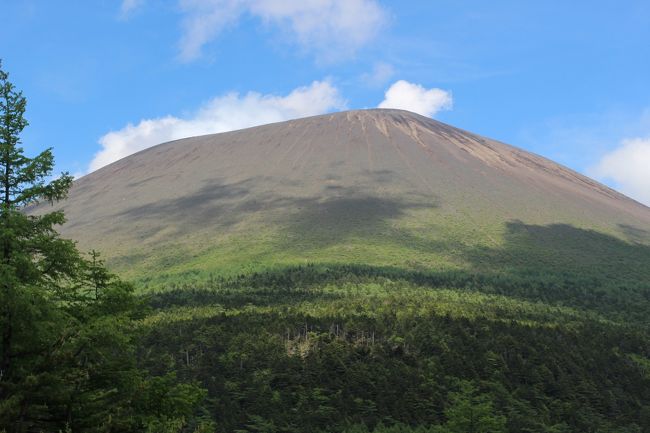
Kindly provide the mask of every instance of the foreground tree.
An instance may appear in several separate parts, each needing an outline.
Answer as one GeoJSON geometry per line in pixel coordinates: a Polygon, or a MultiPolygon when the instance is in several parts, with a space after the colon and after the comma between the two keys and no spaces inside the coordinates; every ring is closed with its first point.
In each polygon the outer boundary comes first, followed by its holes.
{"type": "Polygon", "coordinates": [[[65,173],[50,181],[55,161],[50,148],[32,158],[27,157],[21,147],[20,134],[27,125],[25,118],[26,99],[8,79],[0,64],[0,392],[0,432],[53,431],[179,431],[187,426],[194,410],[206,394],[194,384],[179,384],[172,375],[153,378],[137,368],[135,320],[142,316],[142,309],[131,287],[108,273],[95,251],[88,260],[79,254],[73,241],[61,239],[55,228],[64,222],[63,211],[44,212],[42,207],[28,214],[25,207],[41,202],[53,203],[65,197],[72,183],[72,177],[65,173]],[[159,407],[170,407],[164,414],[159,407]],[[183,404],[174,404],[181,398],[183,404]]]}
{"type": "Polygon", "coordinates": [[[53,319],[45,307],[50,297],[63,295],[62,288],[68,284],[70,278],[75,276],[78,256],[72,243],[58,238],[53,226],[63,223],[63,213],[53,212],[39,216],[28,216],[20,211],[23,207],[39,200],[55,201],[64,197],[72,181],[71,177],[66,174],[51,182],[46,181],[52,170],[54,162],[52,153],[49,148],[34,158],[26,158],[20,145],[20,134],[27,125],[24,115],[26,102],[21,92],[17,92],[5,72],[0,69],[0,163],[1,171],[0,188],[2,192],[0,212],[0,246],[1,250],[0,277],[2,288],[0,303],[1,312],[0,321],[2,332],[0,344],[0,398],[5,399],[17,374],[16,359],[28,354],[45,352],[48,345],[52,343],[46,335],[49,329],[36,329],[44,318],[53,319]]]}

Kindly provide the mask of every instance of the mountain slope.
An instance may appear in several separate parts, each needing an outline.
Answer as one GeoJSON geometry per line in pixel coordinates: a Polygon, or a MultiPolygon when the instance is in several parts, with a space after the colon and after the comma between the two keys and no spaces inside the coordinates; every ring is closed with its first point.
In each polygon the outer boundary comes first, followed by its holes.
{"type": "Polygon", "coordinates": [[[69,222],[61,229],[64,235],[79,241],[80,248],[101,250],[115,270],[129,277],[154,276],[164,278],[189,272],[234,272],[262,266],[311,262],[375,264],[412,268],[461,269],[517,266],[522,254],[533,253],[553,266],[566,267],[568,254],[576,268],[611,263],[612,257],[628,264],[621,272],[635,271],[647,254],[650,237],[650,209],[592,180],[537,155],[401,110],[367,110],[324,115],[220,134],[190,138],[162,144],[116,162],[76,181],[63,206],[69,222]]]}
{"type": "Polygon", "coordinates": [[[181,380],[202,385],[208,397],[198,413],[214,423],[214,432],[323,432],[360,433],[469,431],[458,426],[474,425],[476,431],[523,432],[650,432],[650,210],[611,189],[536,155],[404,111],[374,110],[333,114],[167,143],[133,155],[78,180],[63,205],[69,221],[61,230],[85,248],[101,249],[115,270],[142,283],[148,307],[135,325],[142,336],[136,362],[157,377],[172,372],[181,380]]]}

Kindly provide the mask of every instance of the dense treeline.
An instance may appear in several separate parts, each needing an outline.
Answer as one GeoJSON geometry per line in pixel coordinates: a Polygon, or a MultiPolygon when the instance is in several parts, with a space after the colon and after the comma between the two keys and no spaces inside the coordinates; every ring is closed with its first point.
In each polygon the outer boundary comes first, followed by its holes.
{"type": "MultiPolygon", "coordinates": [[[[256,296],[266,293],[271,298],[284,299],[273,294],[279,290],[283,296],[302,296],[299,292],[286,289],[307,289],[332,285],[352,285],[375,281],[381,284],[408,284],[430,289],[449,288],[465,291],[508,296],[522,300],[547,303],[553,305],[564,305],[599,313],[613,320],[650,325],[650,281],[636,280],[633,275],[623,279],[614,278],[607,280],[587,275],[565,274],[547,274],[515,275],[503,273],[484,274],[460,270],[456,271],[427,272],[388,267],[381,267],[365,265],[329,265],[320,264],[281,268],[229,277],[212,276],[208,279],[179,284],[166,285],[164,289],[145,286],[144,292],[155,294],[152,299],[153,306],[162,307],[169,296],[174,296],[174,303],[193,303],[204,304],[209,301],[214,290],[219,290],[222,298],[226,290],[246,287],[257,290],[256,296]]],[[[244,291],[235,290],[239,297],[253,296],[244,291]]],[[[236,301],[243,302],[243,298],[236,301]]]]}
{"type": "MultiPolygon", "coordinates": [[[[475,389],[477,396],[490,403],[492,417],[504,417],[504,432],[585,431],[650,431],[650,376],[645,362],[650,362],[650,342],[644,326],[616,323],[587,311],[466,290],[434,289],[385,278],[355,278],[349,271],[308,267],[214,282],[199,290],[177,290],[153,296],[151,303],[158,310],[142,323],[149,330],[142,346],[141,362],[151,371],[172,366],[184,379],[199,379],[210,395],[206,410],[217,420],[217,431],[305,432],[310,431],[457,431],[450,427],[449,411],[453,409],[452,398],[466,382],[475,389]]],[[[497,431],[477,427],[476,431],[497,431]]]]}

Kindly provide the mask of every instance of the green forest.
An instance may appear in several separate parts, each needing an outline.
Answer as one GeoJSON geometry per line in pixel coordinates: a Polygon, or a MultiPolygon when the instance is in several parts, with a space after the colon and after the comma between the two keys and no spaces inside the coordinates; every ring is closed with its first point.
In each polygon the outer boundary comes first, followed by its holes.
{"type": "Polygon", "coordinates": [[[30,158],[22,151],[20,134],[26,126],[26,100],[0,68],[0,332],[0,433],[52,432],[271,433],[328,432],[355,433],[650,432],[650,248],[612,240],[630,264],[623,272],[536,266],[538,257],[516,258],[527,265],[516,269],[496,266],[490,271],[416,270],[341,263],[275,267],[234,275],[207,275],[203,278],[152,283],[123,281],[107,269],[99,251],[80,252],[73,241],[61,238],[56,228],[66,220],[63,212],[55,211],[38,216],[24,214],[23,207],[38,202],[63,200],[74,179],[66,173],[53,177],[54,159],[52,148],[30,158]]]}

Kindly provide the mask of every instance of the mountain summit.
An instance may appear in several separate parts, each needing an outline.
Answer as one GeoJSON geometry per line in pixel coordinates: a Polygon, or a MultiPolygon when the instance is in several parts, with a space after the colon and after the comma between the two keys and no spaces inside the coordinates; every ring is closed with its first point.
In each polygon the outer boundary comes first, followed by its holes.
{"type": "Polygon", "coordinates": [[[173,275],[187,272],[234,271],[260,266],[312,262],[362,263],[417,268],[450,268],[509,266],[526,250],[550,264],[565,267],[566,255],[574,266],[595,266],[606,255],[628,254],[623,246],[650,244],[650,209],[599,183],[551,161],[525,151],[407,111],[378,109],[335,113],[218,134],[188,138],[158,145],[113,163],[76,181],[63,207],[68,220],[61,233],[78,241],[81,248],[99,248],[116,270],[130,276],[173,275]]]}

